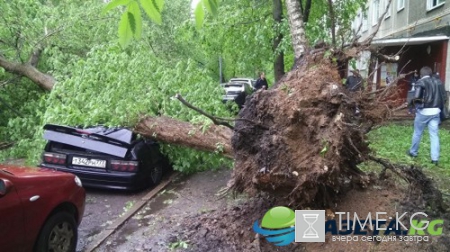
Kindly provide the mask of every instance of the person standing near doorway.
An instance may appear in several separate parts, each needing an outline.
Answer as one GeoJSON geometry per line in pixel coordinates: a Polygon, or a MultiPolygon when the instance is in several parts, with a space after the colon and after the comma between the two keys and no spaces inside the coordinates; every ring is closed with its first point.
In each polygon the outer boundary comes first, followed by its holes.
{"type": "Polygon", "coordinates": [[[422,134],[426,126],[428,126],[431,147],[430,145],[431,162],[436,165],[438,165],[440,150],[439,136],[438,135],[440,120],[440,109],[445,103],[442,97],[442,92],[445,92],[444,88],[441,82],[432,77],[432,71],[430,67],[425,66],[420,69],[420,80],[416,81],[414,97],[411,101],[417,109],[414,122],[414,132],[412,136],[412,141],[411,146],[407,153],[410,157],[417,157],[422,134]]]}

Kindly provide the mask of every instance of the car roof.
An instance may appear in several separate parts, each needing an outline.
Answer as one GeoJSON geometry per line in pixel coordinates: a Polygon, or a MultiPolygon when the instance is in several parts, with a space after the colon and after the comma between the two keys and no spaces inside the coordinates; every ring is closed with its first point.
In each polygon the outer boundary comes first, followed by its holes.
{"type": "Polygon", "coordinates": [[[249,78],[231,78],[230,81],[251,81],[255,79],[249,78]]]}

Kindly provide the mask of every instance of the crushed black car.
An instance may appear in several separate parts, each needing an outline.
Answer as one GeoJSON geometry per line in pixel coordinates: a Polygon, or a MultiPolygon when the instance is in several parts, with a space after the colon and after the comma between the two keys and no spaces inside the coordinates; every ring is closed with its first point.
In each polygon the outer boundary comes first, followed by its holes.
{"type": "Polygon", "coordinates": [[[169,160],[160,152],[158,143],[150,139],[140,137],[129,129],[121,127],[111,128],[100,126],[89,127],[85,128],[46,124],[44,128],[44,137],[47,141],[40,166],[72,173],[78,176],[85,187],[90,187],[110,189],[139,190],[160,183],[163,175],[172,169],[169,160]]]}

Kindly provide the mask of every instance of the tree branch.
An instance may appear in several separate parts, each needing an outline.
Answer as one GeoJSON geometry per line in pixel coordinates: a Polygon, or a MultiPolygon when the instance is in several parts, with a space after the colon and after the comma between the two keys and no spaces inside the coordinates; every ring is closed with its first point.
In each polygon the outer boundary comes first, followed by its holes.
{"type": "Polygon", "coordinates": [[[255,125],[263,129],[268,130],[269,128],[256,122],[243,118],[228,118],[218,117],[211,115],[196,107],[186,101],[181,95],[177,94],[176,93],[175,98],[176,98],[186,106],[203,115],[207,117],[212,120],[214,124],[218,125],[222,125],[227,127],[231,129],[234,129],[234,127],[227,123],[225,122],[228,121],[243,121],[254,124],[255,125]]]}
{"type": "Polygon", "coordinates": [[[17,63],[11,62],[7,60],[0,54],[0,67],[4,68],[8,72],[13,74],[17,74],[25,77],[29,79],[38,85],[42,88],[46,90],[51,90],[56,82],[54,78],[50,75],[41,72],[29,63],[17,63]]]}
{"type": "Polygon", "coordinates": [[[214,124],[218,125],[222,125],[229,128],[233,130],[235,128],[229,124],[230,123],[220,121],[214,116],[213,116],[198,108],[187,102],[180,94],[176,94],[175,97],[176,98],[183,104],[189,108],[190,108],[199,113],[205,116],[211,120],[212,120],[214,124]]]}
{"type": "Polygon", "coordinates": [[[369,46],[374,38],[378,32],[382,22],[384,19],[384,18],[389,10],[390,6],[392,0],[389,0],[389,1],[386,7],[385,11],[379,18],[374,32],[365,40],[361,43],[361,44],[365,46],[369,46]]]}

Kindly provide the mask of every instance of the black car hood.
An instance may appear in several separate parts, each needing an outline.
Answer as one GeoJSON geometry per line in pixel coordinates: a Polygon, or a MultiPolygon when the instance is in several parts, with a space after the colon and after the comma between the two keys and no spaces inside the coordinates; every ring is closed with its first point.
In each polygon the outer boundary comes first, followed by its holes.
{"type": "Polygon", "coordinates": [[[89,128],[79,128],[50,124],[46,124],[44,127],[44,139],[70,145],[95,151],[124,158],[131,146],[132,141],[134,140],[135,136],[131,130],[124,128],[107,128],[102,126],[98,126],[89,128]]]}

